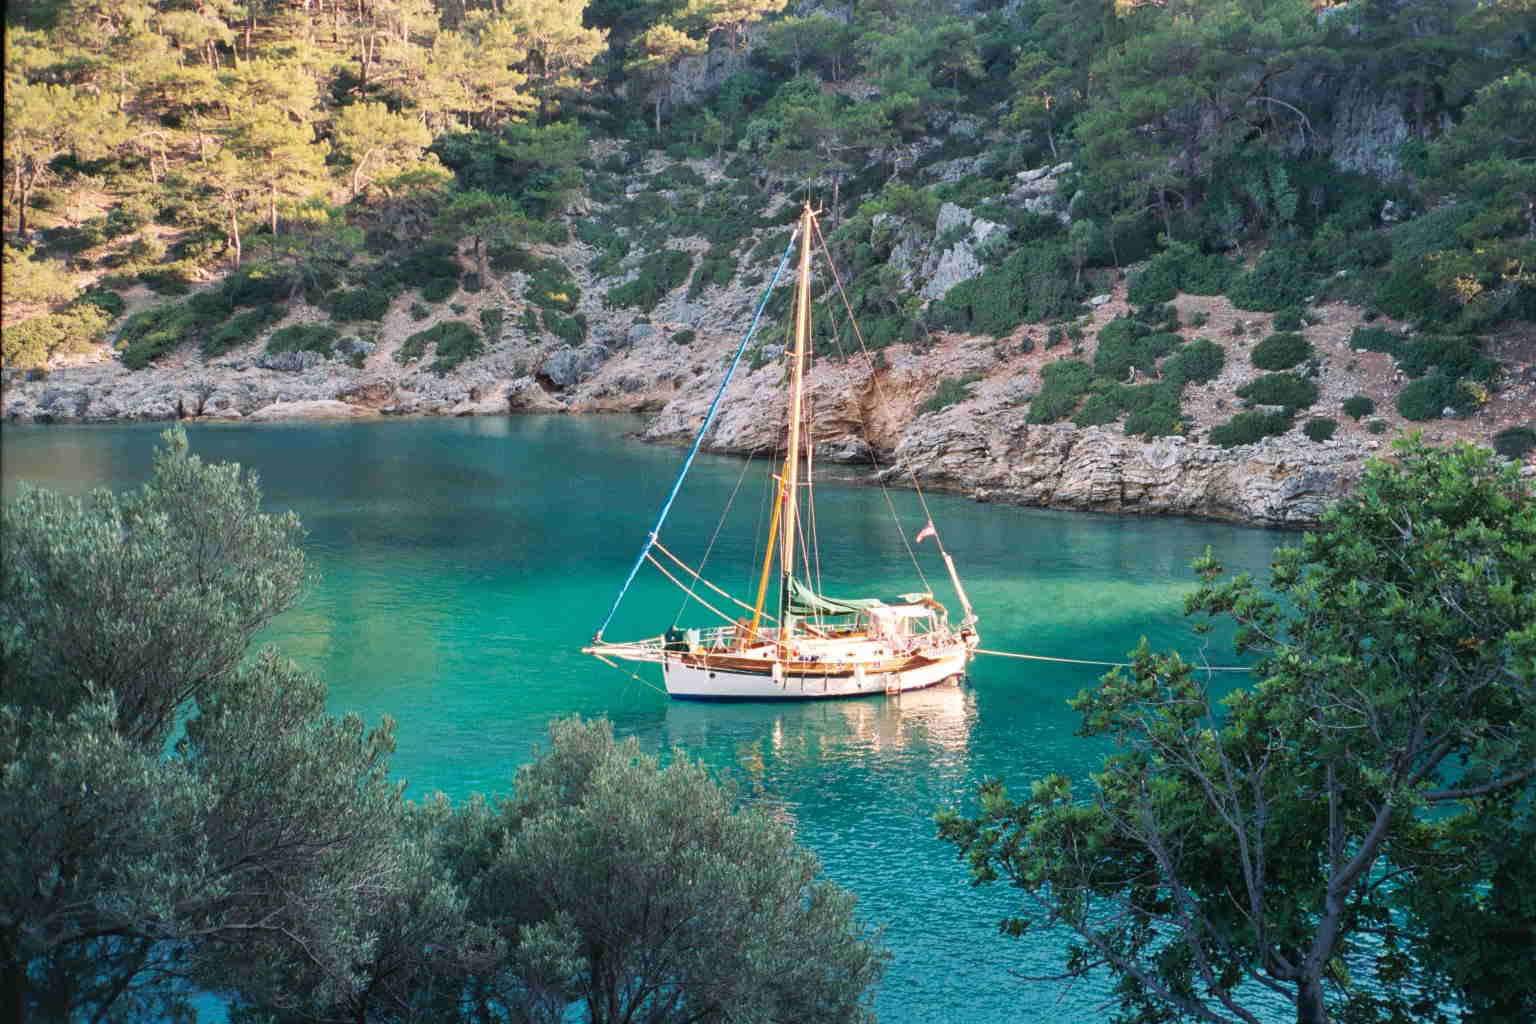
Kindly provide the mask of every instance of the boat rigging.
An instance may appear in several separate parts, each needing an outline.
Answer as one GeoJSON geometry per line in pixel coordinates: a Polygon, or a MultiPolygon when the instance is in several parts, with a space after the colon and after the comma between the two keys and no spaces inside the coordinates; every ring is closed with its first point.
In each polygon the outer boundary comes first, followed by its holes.
{"type": "Polygon", "coordinates": [[[784,261],[798,239],[799,255],[789,367],[787,442],[781,470],[773,475],[770,526],[753,602],[741,601],[706,579],[659,543],[661,530],[684,477],[712,424],[725,389],[757,327],[778,276],[777,272],[714,397],[681,471],[607,618],[584,651],[610,663],[612,659],[660,663],[667,692],[675,698],[702,700],[766,700],[847,697],[921,689],[960,678],[979,645],[978,619],[931,518],[916,535],[916,544],[934,538],[963,613],[960,622],[951,624],[948,611],[926,588],[891,597],[836,598],[823,595],[807,580],[813,559],[809,550],[797,565],[798,548],[805,544],[810,510],[812,445],[806,428],[805,366],[811,330],[811,257],[817,216],[807,201],[784,261]],[[608,642],[602,635],[639,568],[648,562],[724,622],[707,627],[667,629],[662,635],[636,641],[608,642]],[[768,597],[775,574],[779,585],[776,612],[769,612],[768,597]],[[712,601],[699,596],[698,587],[708,588],[712,601]]]}

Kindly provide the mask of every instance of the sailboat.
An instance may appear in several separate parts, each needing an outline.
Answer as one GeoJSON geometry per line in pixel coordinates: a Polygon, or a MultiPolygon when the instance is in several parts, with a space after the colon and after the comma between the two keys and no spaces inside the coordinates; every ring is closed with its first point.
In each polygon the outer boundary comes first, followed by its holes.
{"type": "Polygon", "coordinates": [[[691,463],[712,424],[728,382],[752,338],[779,273],[774,278],[717,391],[670,495],[606,618],[584,651],[612,664],[616,660],[660,664],[665,690],[672,698],[692,700],[800,700],[890,694],[922,689],[961,678],[979,643],[977,617],[931,518],[916,535],[916,546],[933,537],[963,612],[960,622],[951,624],[948,611],[929,590],[914,590],[895,597],[836,598],[818,592],[808,578],[813,556],[800,557],[812,494],[804,380],[811,321],[811,256],[817,216],[807,201],[779,269],[782,273],[798,240],[799,260],[788,390],[787,441],[780,471],[772,477],[773,505],[754,601],[743,601],[714,585],[660,544],[661,529],[691,463]],[[718,618],[715,624],[684,628],[675,624],[658,636],[632,641],[608,641],[602,636],[639,569],[648,561],[718,618]],[[777,577],[777,601],[769,602],[770,582],[777,577]]]}

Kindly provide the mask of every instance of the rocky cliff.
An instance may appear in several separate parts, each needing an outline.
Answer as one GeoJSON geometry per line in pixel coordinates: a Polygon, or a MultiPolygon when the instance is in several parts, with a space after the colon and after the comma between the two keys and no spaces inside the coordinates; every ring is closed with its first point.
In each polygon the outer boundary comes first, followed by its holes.
{"type": "MultiPolygon", "coordinates": [[[[1066,357],[1092,362],[1099,328],[1128,311],[1122,280],[1076,318],[1072,343],[1038,325],[1022,325],[1003,338],[939,334],[882,349],[875,358],[818,359],[809,382],[817,458],[984,500],[1125,514],[1178,514],[1290,527],[1315,521],[1324,504],[1345,492],[1366,457],[1412,426],[1436,440],[1489,438],[1497,429],[1528,421],[1536,404],[1536,342],[1501,352],[1509,376],[1476,417],[1408,425],[1390,410],[1404,379],[1387,355],[1350,348],[1362,311],[1338,305],[1314,307],[1305,328],[1321,397],[1308,415],[1337,419],[1337,436],[1319,444],[1296,429],[1261,443],[1225,449],[1197,440],[1236,411],[1235,391],[1259,373],[1249,357],[1254,341],[1272,330],[1271,315],[1240,312],[1224,299],[1181,295],[1174,305],[1184,340],[1208,336],[1226,349],[1226,368],[1218,379],[1185,390],[1186,435],[1143,441],[1112,426],[1033,425],[1026,418],[1045,363],[1066,357]],[[1350,396],[1368,396],[1378,409],[1369,425],[1341,411],[1350,396]],[[947,409],[923,411],[942,387],[965,390],[947,409]]],[[[674,288],[644,313],[604,301],[614,284],[632,279],[646,251],[637,249],[604,279],[594,276],[594,249],[575,240],[540,252],[570,269],[580,286],[586,340],[570,345],[524,327],[532,314],[525,273],[510,273],[477,293],[460,292],[452,306],[424,312],[410,292],[395,301],[380,323],[339,344],[333,358],[273,359],[263,338],[208,362],[187,345],[144,371],[131,372],[105,347],[87,362],[41,374],[6,373],[0,411],[11,422],[104,422],[128,420],[330,418],[385,415],[501,415],[524,412],[651,412],[648,440],[677,443],[692,438],[762,291],[763,268],[743,258],[727,284],[674,288]],[[403,360],[402,344],[414,333],[456,316],[471,324],[494,308],[496,329],[486,328],[486,352],[446,373],[433,369],[430,353],[403,360]]],[[[932,228],[884,213],[879,229],[893,239],[887,263],[909,293],[931,302],[982,271],[997,225],[954,203],[944,203],[932,228]]],[[[783,385],[777,347],[756,349],[728,393],[707,448],[723,453],[766,454],[782,443],[776,418],[766,414],[783,385]]],[[[1015,174],[1008,200],[1035,213],[1070,219],[1059,184],[1071,168],[1065,164],[1015,174]]],[[[940,182],[971,173],[973,157],[927,165],[925,178],[940,182]]],[[[325,316],[299,302],[270,331],[325,316]]],[[[716,163],[696,160],[692,170],[711,185],[724,186],[716,163]]],[[[671,239],[669,246],[697,253],[709,248],[704,239],[671,239]]],[[[668,165],[656,160],[643,173],[655,175],[668,165]]],[[[147,294],[134,298],[140,308],[156,300],[147,294]]]]}

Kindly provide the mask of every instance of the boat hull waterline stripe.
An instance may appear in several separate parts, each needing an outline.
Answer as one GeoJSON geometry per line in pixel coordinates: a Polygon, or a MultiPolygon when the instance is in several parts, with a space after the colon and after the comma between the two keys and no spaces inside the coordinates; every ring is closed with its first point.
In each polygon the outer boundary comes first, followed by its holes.
{"type": "Polygon", "coordinates": [[[763,295],[753,319],[735,353],[731,363],[706,413],[705,418],[656,521],[607,615],[594,635],[594,641],[600,641],[640,568],[644,563],[652,545],[659,537],[660,531],[705,436],[712,425],[720,403],[748,345],[756,330],[769,299],[783,270],[788,264],[799,230],[792,233],[781,262],[763,295]]]}
{"type": "Polygon", "coordinates": [[[715,699],[760,700],[847,697],[898,693],[927,688],[964,673],[966,657],[962,650],[951,655],[930,660],[895,671],[872,671],[798,675],[791,666],[777,679],[777,673],[737,672],[691,665],[679,659],[664,662],[664,679],[669,696],[681,699],[715,699]]]}

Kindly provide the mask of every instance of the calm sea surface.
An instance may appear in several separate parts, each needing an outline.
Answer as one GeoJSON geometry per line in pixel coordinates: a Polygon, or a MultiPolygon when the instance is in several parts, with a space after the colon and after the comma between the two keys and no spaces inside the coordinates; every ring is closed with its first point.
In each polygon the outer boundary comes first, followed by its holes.
{"type": "MultiPolygon", "coordinates": [[[[780,705],[682,703],[666,699],[653,666],[639,680],[577,653],[605,615],[679,465],[680,451],[631,441],[638,419],[527,417],[287,425],[206,424],[189,429],[194,451],[209,460],[235,460],[258,471],[270,507],[300,513],[316,583],[265,636],[329,683],[332,709],[399,721],[395,769],[414,795],[506,792],[555,715],[603,715],[656,751],[680,747],[788,817],[835,881],[857,892],[862,918],[881,927],[895,957],[876,1001],[882,1022],[1099,1021],[1107,1016],[1105,983],[1031,984],[1016,977],[1058,969],[1057,942],[1042,936],[1023,943],[997,936],[995,920],[1016,906],[1007,888],[972,889],[951,848],[934,838],[932,815],[941,804],[967,807],[980,780],[1002,775],[1018,788],[1050,771],[1086,776],[1104,748],[1073,736],[1077,719],[1063,704],[1102,670],[980,656],[967,684],[887,699],[780,705]]],[[[1230,568],[1262,573],[1283,534],[1208,523],[1105,517],[991,506],[935,495],[928,503],[980,616],[985,648],[1082,659],[1119,659],[1144,635],[1157,648],[1200,649],[1179,608],[1193,581],[1187,564],[1210,544],[1230,568]]],[[[133,486],[144,480],[161,426],[7,427],[0,434],[5,495],[21,481],[69,492],[133,486]]],[[[705,573],[726,588],[745,592],[761,516],[763,464],[701,456],[661,538],[674,552],[697,565],[740,481],[733,518],[713,543],[705,573]]],[[[850,596],[907,589],[912,567],[880,489],[823,485],[816,510],[825,591],[850,596]]],[[[681,610],[681,593],[653,572],[642,572],[605,636],[611,639],[657,635],[681,610]]],[[[940,598],[957,608],[931,542],[919,557],[940,598]]],[[[913,494],[891,493],[909,538],[924,522],[913,494]]],[[[1218,636],[1209,652],[1213,664],[1232,663],[1228,637],[1218,636]]]]}

